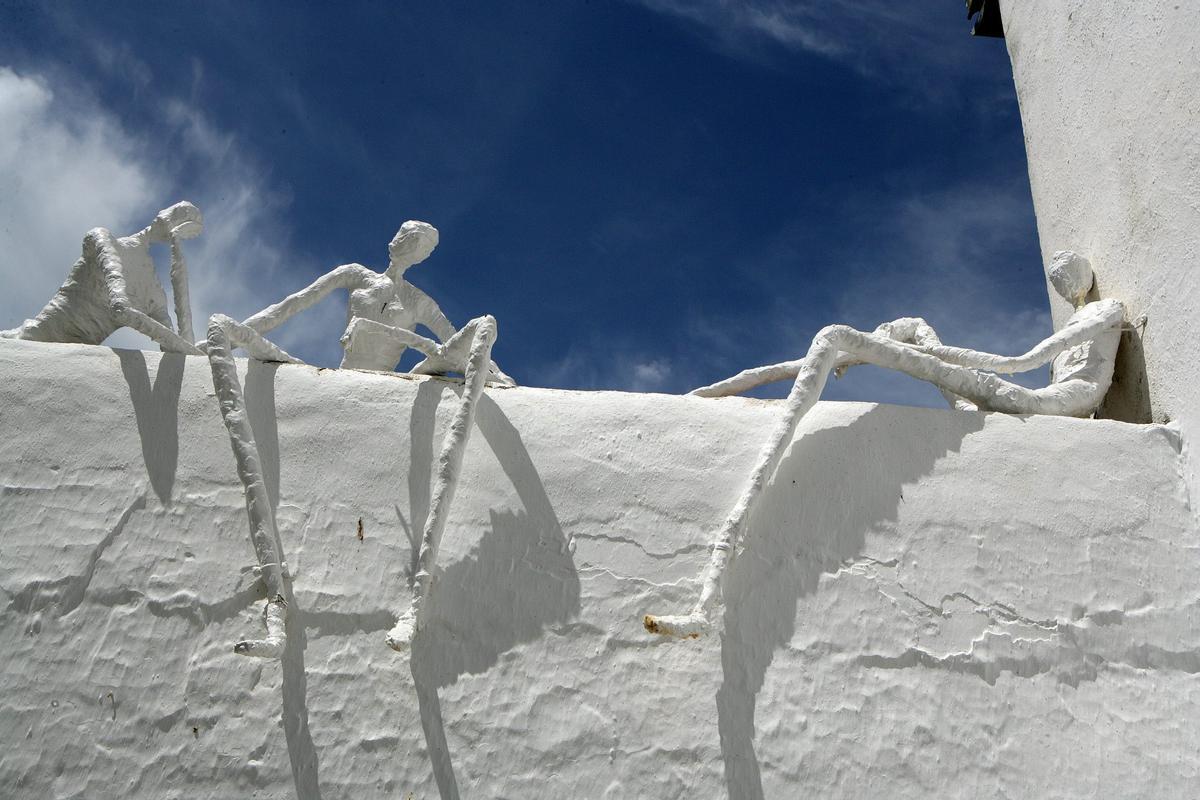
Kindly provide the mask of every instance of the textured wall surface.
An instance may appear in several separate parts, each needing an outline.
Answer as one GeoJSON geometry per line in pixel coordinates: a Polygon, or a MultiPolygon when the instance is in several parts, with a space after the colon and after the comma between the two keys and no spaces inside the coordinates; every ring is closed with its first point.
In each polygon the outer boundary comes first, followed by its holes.
{"type": "Polygon", "coordinates": [[[753,523],[752,550],[736,562],[725,636],[697,642],[661,641],[641,631],[641,613],[681,609],[692,600],[710,533],[731,504],[776,411],[771,402],[526,389],[490,390],[481,407],[442,555],[432,626],[415,642],[411,663],[383,645],[428,504],[432,465],[456,384],[292,366],[244,365],[247,397],[295,580],[289,649],[281,663],[233,655],[232,642],[262,628],[240,486],[203,359],[77,346],[0,341],[0,798],[414,798],[939,797],[1193,797],[1200,762],[1200,622],[1196,611],[1200,548],[1180,473],[1179,439],[1169,427],[822,402],[803,425],[753,523]]]}
{"type": "MultiPolygon", "coordinates": [[[[1145,313],[1149,319],[1143,335],[1126,334],[1114,384],[1104,410],[1107,416],[1133,421],[1189,418],[1185,430],[1200,430],[1200,384],[1195,379],[1200,349],[1194,321],[1200,302],[1200,61],[1195,2],[1172,2],[1060,0],[1002,0],[1005,31],[1020,105],[1044,264],[1055,250],[1074,249],[1092,260],[1100,296],[1123,300],[1132,318],[1145,313]]],[[[1051,300],[1056,325],[1063,324],[1072,309],[1052,291],[1051,300]]]]}

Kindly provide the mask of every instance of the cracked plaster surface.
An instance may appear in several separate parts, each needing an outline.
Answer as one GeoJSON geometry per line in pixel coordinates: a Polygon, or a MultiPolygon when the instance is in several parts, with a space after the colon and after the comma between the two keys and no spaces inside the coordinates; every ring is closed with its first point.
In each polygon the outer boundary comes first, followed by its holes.
{"type": "Polygon", "coordinates": [[[822,403],[805,422],[752,524],[756,546],[733,565],[726,634],[707,643],[662,642],[640,630],[640,614],[693,598],[707,543],[768,431],[774,406],[757,401],[517,389],[491,392],[481,402],[445,544],[429,630],[414,642],[411,666],[382,643],[413,562],[413,537],[428,512],[434,453],[454,405],[450,382],[242,363],[247,399],[295,588],[288,652],[280,663],[253,664],[230,653],[227,644],[256,623],[263,592],[253,573],[240,491],[204,361],[147,353],[142,364],[103,348],[0,342],[0,393],[6,412],[0,446],[0,797],[14,797],[580,797],[1028,797],[1189,796],[1200,761],[1190,744],[1200,736],[1200,636],[1194,580],[1200,548],[1180,470],[1179,440],[1167,427],[822,403]],[[140,368],[151,385],[178,380],[177,391],[133,392],[129,373],[140,368]]]}

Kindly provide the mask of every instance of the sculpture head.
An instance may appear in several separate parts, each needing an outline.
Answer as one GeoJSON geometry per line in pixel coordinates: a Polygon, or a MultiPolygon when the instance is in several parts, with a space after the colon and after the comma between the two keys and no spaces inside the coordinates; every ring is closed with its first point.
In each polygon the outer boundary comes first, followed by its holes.
{"type": "Polygon", "coordinates": [[[203,231],[203,220],[200,210],[188,201],[181,201],[159,212],[150,227],[150,233],[152,241],[161,242],[167,242],[173,237],[181,239],[189,239],[197,236],[203,231]]]}
{"type": "Polygon", "coordinates": [[[402,272],[410,266],[424,261],[436,247],[439,241],[439,233],[435,227],[425,222],[410,220],[405,222],[389,244],[389,255],[390,259],[389,270],[402,272]]]}
{"type": "Polygon", "coordinates": [[[1054,255],[1047,273],[1050,281],[1057,292],[1076,307],[1082,305],[1093,284],[1094,277],[1090,264],[1087,259],[1072,251],[1058,251],[1054,255]]]}

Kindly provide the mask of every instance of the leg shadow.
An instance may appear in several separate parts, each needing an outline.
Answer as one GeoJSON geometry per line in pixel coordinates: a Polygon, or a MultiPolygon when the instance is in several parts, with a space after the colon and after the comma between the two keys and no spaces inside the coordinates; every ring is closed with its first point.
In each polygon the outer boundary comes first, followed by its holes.
{"type": "Polygon", "coordinates": [[[308,726],[307,685],[304,655],[307,645],[306,630],[303,611],[295,605],[289,579],[285,598],[289,606],[286,629],[287,643],[281,660],[282,674],[282,718],[295,787],[298,800],[320,800],[322,796],[319,785],[319,762],[308,726]]]}
{"type": "Polygon", "coordinates": [[[123,374],[128,386],[139,434],[143,458],[152,488],[163,506],[170,506],[178,461],[179,442],[178,435],[178,406],[186,360],[183,354],[165,353],[161,355],[153,387],[150,383],[144,355],[141,351],[113,350],[118,356],[123,374]]]}
{"type": "MultiPolygon", "coordinates": [[[[410,664],[420,707],[422,726],[442,800],[460,797],[440,707],[439,689],[454,684],[461,675],[486,673],[511,647],[538,639],[546,628],[569,621],[580,612],[580,583],[566,539],[539,475],[517,431],[494,401],[483,395],[474,421],[524,505],[522,512],[491,511],[491,524],[470,556],[440,571],[427,625],[413,639],[410,664]]],[[[420,472],[428,482],[428,468],[420,472]]],[[[422,468],[414,461],[414,474],[422,468]]]]}
{"type": "Polygon", "coordinates": [[[759,763],[754,748],[756,698],[777,649],[793,639],[798,599],[815,591],[822,573],[835,571],[848,559],[862,555],[867,533],[896,518],[903,485],[925,476],[946,453],[958,450],[964,437],[982,428],[984,415],[971,412],[944,415],[936,435],[905,449],[883,447],[871,452],[847,450],[847,444],[889,440],[896,420],[887,408],[874,408],[847,426],[817,431],[798,439],[778,469],[760,507],[751,518],[747,550],[731,566],[721,648],[723,681],[716,694],[720,740],[729,797],[759,799],[764,797],[759,763]]]}
{"type": "Polygon", "coordinates": [[[259,459],[272,509],[278,509],[280,493],[280,455],[274,383],[279,364],[248,359],[244,384],[244,400],[249,421],[254,432],[259,459]]]}
{"type": "Polygon", "coordinates": [[[409,425],[410,453],[408,480],[409,510],[411,519],[406,521],[397,507],[397,515],[410,544],[410,561],[406,577],[410,582],[414,579],[418,563],[420,542],[428,514],[431,500],[431,473],[433,461],[433,443],[436,421],[436,411],[442,394],[443,384],[435,380],[425,380],[420,383],[411,408],[409,425]]]}
{"type": "MultiPolygon", "coordinates": [[[[290,578],[284,578],[285,600],[288,605],[286,628],[287,644],[281,659],[282,679],[282,719],[297,797],[301,800],[320,800],[319,763],[308,725],[307,684],[304,655],[307,645],[305,614],[296,604],[290,578]]],[[[244,384],[244,400],[247,415],[254,433],[255,443],[273,514],[277,516],[280,494],[281,464],[274,382],[279,365],[249,359],[244,384]]],[[[288,531],[280,531],[281,548],[280,558],[286,560],[288,531]]]]}

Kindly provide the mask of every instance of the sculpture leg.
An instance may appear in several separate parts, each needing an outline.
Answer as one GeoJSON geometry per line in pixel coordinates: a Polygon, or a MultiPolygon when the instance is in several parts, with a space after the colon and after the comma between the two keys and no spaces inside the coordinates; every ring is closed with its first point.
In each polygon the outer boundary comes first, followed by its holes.
{"type": "MultiPolygon", "coordinates": [[[[282,549],[253,434],[245,406],[232,350],[243,326],[222,315],[216,315],[210,321],[208,329],[208,356],[221,413],[229,434],[239,477],[243,485],[250,530],[250,537],[268,593],[268,598],[264,612],[267,635],[264,639],[240,641],[234,645],[234,652],[245,655],[269,658],[280,658],[286,644],[286,608],[282,549]]],[[[252,349],[260,349],[255,342],[252,349]]]]}
{"type": "Polygon", "coordinates": [[[194,338],[190,302],[190,293],[186,262],[183,253],[179,238],[172,234],[170,238],[171,254],[171,262],[170,275],[176,318],[176,325],[179,335],[184,339],[191,342],[194,338]]]}
{"type": "Polygon", "coordinates": [[[441,348],[437,343],[408,329],[387,325],[377,321],[355,316],[350,322],[341,339],[344,351],[343,367],[363,345],[360,338],[364,333],[370,332],[385,336],[409,348],[417,350],[428,358],[437,356],[441,348]]]}
{"type": "MultiPolygon", "coordinates": [[[[727,379],[693,390],[690,394],[702,397],[720,397],[740,394],[761,385],[792,378],[796,375],[802,360],[794,360],[745,370],[727,379]]],[[[899,343],[925,346],[942,344],[935,331],[922,318],[901,318],[879,325],[871,336],[899,343]]],[[[848,367],[868,363],[852,351],[842,351],[834,364],[834,372],[839,377],[848,367]]],[[[960,410],[976,410],[972,404],[939,386],[950,407],[960,410]]]]}
{"type": "Polygon", "coordinates": [[[264,337],[254,329],[223,314],[217,314],[210,317],[209,332],[210,343],[214,325],[225,340],[228,348],[242,348],[254,359],[267,362],[303,363],[264,337]]]}
{"type": "Polygon", "coordinates": [[[407,649],[417,631],[423,626],[431,592],[438,551],[460,475],[465,450],[471,431],[475,410],[489,371],[490,355],[496,336],[496,322],[492,317],[486,316],[471,321],[459,333],[470,345],[464,368],[464,388],[457,410],[444,439],[438,461],[438,469],[432,494],[430,511],[424,527],[412,590],[412,604],[399,615],[395,625],[386,637],[388,645],[399,652],[407,649]]]}
{"type": "Polygon", "coordinates": [[[821,332],[814,340],[806,357],[794,363],[795,380],[785,403],[784,412],[760,453],[746,485],[730,513],[719,530],[713,544],[709,563],[703,575],[700,598],[690,613],[683,615],[659,616],[647,614],[642,621],[648,632],[686,638],[697,638],[719,624],[723,613],[722,584],[725,572],[734,552],[739,547],[749,518],[793,437],[800,420],[816,402],[838,357],[838,346],[835,338],[821,332]]]}
{"type": "Polygon", "coordinates": [[[202,355],[201,351],[194,344],[173,331],[168,327],[153,319],[142,311],[119,304],[114,310],[115,321],[118,325],[131,328],[146,336],[157,343],[164,352],[172,352],[193,355],[202,355]]]}

